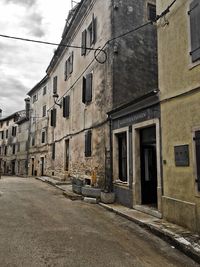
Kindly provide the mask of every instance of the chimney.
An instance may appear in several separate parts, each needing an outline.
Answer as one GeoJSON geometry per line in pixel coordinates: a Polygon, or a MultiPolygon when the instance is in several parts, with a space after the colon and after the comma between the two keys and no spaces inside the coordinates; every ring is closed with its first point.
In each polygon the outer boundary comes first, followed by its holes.
{"type": "Polygon", "coordinates": [[[26,98],[25,100],[24,98],[25,104],[26,118],[28,121],[30,118],[30,98],[26,98]]]}

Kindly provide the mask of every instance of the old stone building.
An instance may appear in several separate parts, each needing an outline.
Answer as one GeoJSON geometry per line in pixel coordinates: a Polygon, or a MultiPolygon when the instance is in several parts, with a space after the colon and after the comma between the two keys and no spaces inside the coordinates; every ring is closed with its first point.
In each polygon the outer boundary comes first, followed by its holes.
{"type": "Polygon", "coordinates": [[[49,102],[51,97],[49,90],[48,81],[49,79],[47,75],[43,79],[28,92],[28,96],[30,97],[30,109],[29,113],[30,117],[29,136],[29,147],[28,145],[29,165],[28,172],[30,176],[43,175],[48,175],[48,165],[49,155],[48,151],[49,146],[48,131],[49,120],[48,113],[49,102]]]}
{"type": "Polygon", "coordinates": [[[28,153],[27,155],[28,136],[28,132],[29,122],[27,117],[26,110],[15,112],[9,116],[0,118],[0,150],[1,166],[1,170],[3,174],[12,175],[16,175],[25,176],[28,174],[27,171],[28,153]]]}
{"type": "Polygon", "coordinates": [[[156,37],[155,26],[150,24],[138,31],[130,32],[135,28],[146,22],[150,22],[152,16],[155,16],[155,1],[139,1],[83,0],[70,13],[64,29],[61,42],[54,55],[47,69],[49,92],[51,92],[49,112],[48,143],[49,149],[49,162],[48,173],[62,179],[75,176],[84,179],[89,183],[98,185],[103,188],[110,175],[110,159],[112,154],[110,144],[110,130],[108,118],[108,112],[157,88],[156,37]]]}
{"type": "MultiPolygon", "coordinates": [[[[193,230],[200,231],[200,175],[199,171],[200,161],[199,139],[200,133],[200,120],[199,113],[200,91],[200,37],[200,0],[183,0],[181,1],[176,1],[166,16],[159,21],[158,26],[158,44],[159,66],[159,84],[161,103],[162,154],[163,174],[163,215],[168,220],[187,227],[193,230]]],[[[169,0],[157,0],[157,9],[159,15],[172,2],[169,0]]]]}

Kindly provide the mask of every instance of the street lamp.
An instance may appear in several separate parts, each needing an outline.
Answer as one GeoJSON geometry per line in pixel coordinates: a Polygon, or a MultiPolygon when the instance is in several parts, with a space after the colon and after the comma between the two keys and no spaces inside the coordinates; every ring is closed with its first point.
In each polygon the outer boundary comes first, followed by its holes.
{"type": "Polygon", "coordinates": [[[53,96],[54,100],[54,104],[58,105],[61,109],[62,105],[59,103],[58,102],[59,95],[56,93],[54,93],[53,96]]]}

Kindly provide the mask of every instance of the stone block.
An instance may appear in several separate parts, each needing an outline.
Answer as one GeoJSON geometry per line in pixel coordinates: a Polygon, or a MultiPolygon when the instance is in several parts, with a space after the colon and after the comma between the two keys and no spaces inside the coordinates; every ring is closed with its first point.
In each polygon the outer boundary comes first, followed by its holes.
{"type": "Polygon", "coordinates": [[[98,200],[95,198],[88,197],[84,197],[83,201],[84,199],[84,202],[92,204],[98,204],[98,200]]]}
{"type": "Polygon", "coordinates": [[[90,186],[85,186],[83,187],[82,188],[82,195],[86,197],[91,197],[100,198],[101,194],[101,189],[97,188],[89,187],[90,186]]]}

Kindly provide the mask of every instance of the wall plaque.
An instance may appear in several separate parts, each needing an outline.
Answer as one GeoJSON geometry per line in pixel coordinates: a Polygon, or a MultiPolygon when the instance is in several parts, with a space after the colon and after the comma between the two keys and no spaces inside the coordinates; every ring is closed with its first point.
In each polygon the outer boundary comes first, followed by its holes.
{"type": "Polygon", "coordinates": [[[174,147],[175,161],[175,165],[178,166],[189,166],[189,145],[178,145],[180,146],[176,146],[174,147]]]}

